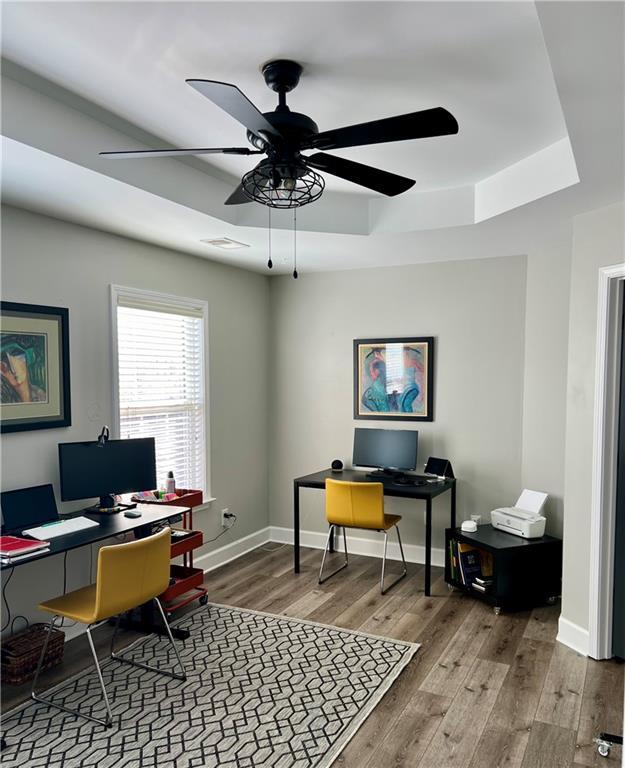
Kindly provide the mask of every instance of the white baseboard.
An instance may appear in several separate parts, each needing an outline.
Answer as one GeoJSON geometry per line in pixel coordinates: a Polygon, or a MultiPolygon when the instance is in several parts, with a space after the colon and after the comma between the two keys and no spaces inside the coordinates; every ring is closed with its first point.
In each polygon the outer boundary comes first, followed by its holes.
{"type": "Polygon", "coordinates": [[[255,532],[194,559],[194,567],[203,567],[205,574],[228,563],[254,549],[270,541],[270,528],[266,527],[255,532]]]}
{"type": "MultiPolygon", "coordinates": [[[[383,537],[381,533],[377,539],[371,539],[355,536],[347,530],[348,553],[381,558],[383,554],[383,537]]],[[[327,533],[300,530],[300,546],[322,549],[326,547],[327,533]]],[[[425,563],[425,546],[402,543],[406,561],[421,564],[425,563]]],[[[269,539],[275,542],[293,544],[293,529],[274,526],[269,526],[269,539]]],[[[387,557],[392,560],[401,560],[400,552],[395,535],[391,532],[389,539],[387,557]]],[[[439,548],[432,548],[432,565],[444,567],[444,550],[439,548]]]]}
{"type": "Polygon", "coordinates": [[[589,650],[589,631],[562,617],[559,618],[557,641],[565,645],[575,651],[585,656],[588,656],[589,650]]]}

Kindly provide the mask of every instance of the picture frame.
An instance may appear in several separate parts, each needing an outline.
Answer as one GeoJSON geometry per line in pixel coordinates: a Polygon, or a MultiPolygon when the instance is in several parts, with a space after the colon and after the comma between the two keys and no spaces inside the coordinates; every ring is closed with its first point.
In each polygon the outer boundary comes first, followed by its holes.
{"type": "Polygon", "coordinates": [[[409,421],[433,421],[434,361],[434,336],[372,339],[355,339],[353,343],[354,395],[354,419],[409,421]]]}
{"type": "Polygon", "coordinates": [[[1,301],[0,306],[0,432],[7,433],[40,429],[67,427],[71,425],[71,402],[69,348],[69,310],[65,308],[1,301]]]}

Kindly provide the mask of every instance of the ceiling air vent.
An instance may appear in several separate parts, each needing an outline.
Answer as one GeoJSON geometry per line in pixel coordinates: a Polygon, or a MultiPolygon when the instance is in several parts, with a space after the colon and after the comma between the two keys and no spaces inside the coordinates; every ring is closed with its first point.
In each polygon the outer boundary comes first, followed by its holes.
{"type": "Polygon", "coordinates": [[[203,239],[200,241],[209,245],[223,249],[229,250],[250,247],[249,245],[232,239],[227,237],[220,237],[222,238],[207,239],[203,239]]]}

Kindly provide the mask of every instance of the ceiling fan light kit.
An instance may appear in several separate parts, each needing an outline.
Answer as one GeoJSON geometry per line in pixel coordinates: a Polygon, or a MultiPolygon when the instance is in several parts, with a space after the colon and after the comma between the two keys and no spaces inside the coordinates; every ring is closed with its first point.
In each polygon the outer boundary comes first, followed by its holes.
{"type": "Polygon", "coordinates": [[[267,159],[244,175],[241,184],[244,193],[252,200],[273,208],[288,209],[302,206],[315,201],[321,196],[325,186],[323,177],[311,169],[302,161],[294,161],[290,163],[273,162],[267,159]]]}
{"type": "Polygon", "coordinates": [[[274,111],[262,113],[235,85],[211,80],[187,79],[188,84],[247,128],[247,138],[253,149],[243,147],[101,152],[102,156],[117,159],[129,158],[170,157],[198,154],[235,154],[242,155],[265,154],[266,158],[244,175],[239,185],[226,201],[225,205],[238,205],[254,201],[271,208],[295,210],[320,198],[324,190],[325,182],[319,171],[333,175],[387,196],[402,194],[415,184],[414,180],[366,165],[328,154],[327,150],[456,134],[459,125],[451,112],[439,107],[321,132],[315,122],[307,115],[290,111],[285,96],[298,85],[302,70],[302,65],[290,60],[268,61],[261,69],[266,85],[278,94],[278,104],[274,111]],[[310,156],[301,153],[308,150],[320,150],[310,156]]]}

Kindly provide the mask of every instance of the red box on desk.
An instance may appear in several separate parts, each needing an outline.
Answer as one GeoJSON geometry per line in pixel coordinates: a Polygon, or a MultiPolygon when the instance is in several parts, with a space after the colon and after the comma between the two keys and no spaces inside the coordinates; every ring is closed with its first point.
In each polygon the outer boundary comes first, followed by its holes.
{"type": "Polygon", "coordinates": [[[141,500],[141,504],[151,504],[188,507],[192,508],[201,505],[203,502],[203,491],[194,489],[176,489],[176,494],[178,494],[176,498],[168,501],[162,500],[141,500]]]}

